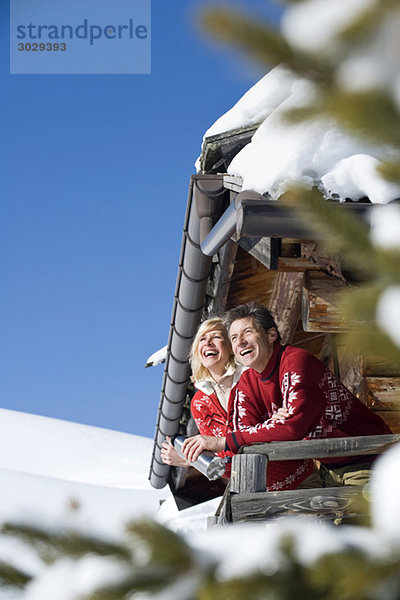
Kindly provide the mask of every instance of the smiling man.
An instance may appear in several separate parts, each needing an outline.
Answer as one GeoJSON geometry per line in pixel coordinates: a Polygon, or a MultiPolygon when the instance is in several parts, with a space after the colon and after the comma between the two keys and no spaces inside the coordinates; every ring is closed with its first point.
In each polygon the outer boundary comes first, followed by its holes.
{"type": "MultiPolygon", "coordinates": [[[[283,346],[274,320],[265,306],[248,303],[231,310],[226,315],[224,321],[227,327],[235,357],[247,368],[241,376],[236,393],[234,417],[234,431],[225,437],[226,448],[236,453],[241,446],[259,442],[285,441],[307,439],[386,434],[392,432],[383,420],[373,413],[340,382],[322,362],[305,350],[289,345],[283,346]],[[282,418],[271,418],[278,413],[282,418]]],[[[374,456],[325,460],[321,462],[320,475],[322,485],[363,485],[368,481],[374,456]]]]}

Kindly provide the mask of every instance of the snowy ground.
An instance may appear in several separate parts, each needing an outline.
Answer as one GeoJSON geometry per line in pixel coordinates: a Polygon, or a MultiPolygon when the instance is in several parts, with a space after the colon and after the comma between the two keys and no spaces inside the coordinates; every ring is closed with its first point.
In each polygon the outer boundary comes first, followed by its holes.
{"type": "MultiPolygon", "coordinates": [[[[283,559],[280,548],[283,537],[288,534],[294,538],[296,552],[304,563],[310,563],[325,553],[355,548],[377,557],[390,556],[394,546],[400,548],[400,521],[398,517],[400,502],[400,486],[398,478],[392,475],[400,471],[400,446],[391,450],[379,461],[371,487],[374,527],[370,529],[322,525],[313,519],[286,518],[270,525],[260,524],[223,527],[207,530],[207,517],[215,512],[220,499],[216,499],[180,512],[167,489],[157,490],[151,488],[146,480],[153,440],[116,432],[7,410],[0,410],[0,483],[2,492],[0,503],[0,523],[8,522],[38,526],[55,533],[70,530],[117,542],[124,539],[124,525],[129,521],[145,516],[151,517],[184,537],[200,564],[217,564],[218,577],[222,580],[251,573],[260,568],[266,573],[274,573],[283,559]]],[[[125,568],[110,557],[104,558],[88,554],[75,558],[61,558],[50,564],[43,562],[29,545],[6,535],[0,535],[0,565],[6,563],[34,577],[22,592],[0,587],[0,600],[77,600],[103,583],[117,581],[127,573],[125,568]]],[[[187,598],[185,594],[173,590],[163,598],[187,598]]]]}
{"type": "Polygon", "coordinates": [[[171,497],[168,489],[156,490],[148,483],[148,472],[153,441],[142,437],[25,413],[0,409],[0,484],[2,492],[0,502],[0,518],[4,520],[16,517],[55,523],[59,518],[97,531],[117,534],[127,520],[145,515],[152,516],[159,510],[160,502],[171,497]]]}

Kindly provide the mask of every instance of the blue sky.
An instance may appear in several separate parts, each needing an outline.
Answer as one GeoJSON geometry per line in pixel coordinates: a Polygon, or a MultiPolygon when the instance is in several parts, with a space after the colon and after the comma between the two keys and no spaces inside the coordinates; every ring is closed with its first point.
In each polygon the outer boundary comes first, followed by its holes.
{"type": "MultiPolygon", "coordinates": [[[[1,125],[0,188],[0,340],[0,407],[68,420],[153,437],[164,367],[143,368],[148,356],[167,342],[189,180],[205,130],[263,74],[231,53],[212,44],[196,29],[196,12],[206,4],[198,0],[181,0],[175,3],[152,0],[152,73],[148,75],[9,75],[9,15],[6,1],[1,4],[1,68],[0,121],[1,125]]],[[[240,5],[270,19],[276,18],[277,6],[261,0],[243,1],[240,5]]]]}

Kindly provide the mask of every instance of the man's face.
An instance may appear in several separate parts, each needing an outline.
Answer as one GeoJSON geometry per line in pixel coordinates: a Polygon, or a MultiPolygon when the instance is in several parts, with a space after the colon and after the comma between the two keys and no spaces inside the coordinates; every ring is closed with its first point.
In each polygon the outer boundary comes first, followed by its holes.
{"type": "Polygon", "coordinates": [[[267,331],[257,329],[256,325],[252,317],[247,317],[242,319],[238,319],[233,322],[230,328],[229,333],[233,351],[237,360],[245,366],[252,368],[259,372],[264,370],[273,352],[274,342],[277,338],[277,332],[274,327],[267,331]]]}

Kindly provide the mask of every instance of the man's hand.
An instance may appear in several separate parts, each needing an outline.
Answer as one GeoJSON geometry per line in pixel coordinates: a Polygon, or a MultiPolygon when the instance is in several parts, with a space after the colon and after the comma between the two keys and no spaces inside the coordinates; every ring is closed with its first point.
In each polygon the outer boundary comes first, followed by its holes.
{"type": "Polygon", "coordinates": [[[161,458],[164,463],[171,466],[189,467],[190,463],[181,456],[178,453],[174,446],[173,446],[169,437],[167,437],[165,442],[163,442],[161,450],[161,458]]]}
{"type": "Polygon", "coordinates": [[[271,416],[269,420],[273,421],[277,421],[282,423],[284,422],[286,418],[290,416],[290,412],[287,408],[281,407],[271,416]]]}
{"type": "Polygon", "coordinates": [[[185,440],[182,446],[182,452],[187,460],[190,462],[194,462],[205,449],[214,452],[219,452],[225,450],[225,439],[226,438],[202,435],[195,435],[197,436],[190,437],[185,440]]]}

